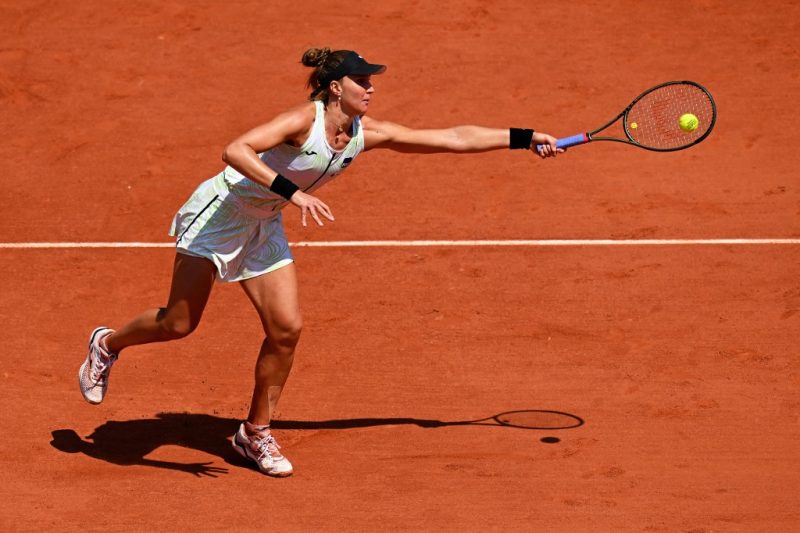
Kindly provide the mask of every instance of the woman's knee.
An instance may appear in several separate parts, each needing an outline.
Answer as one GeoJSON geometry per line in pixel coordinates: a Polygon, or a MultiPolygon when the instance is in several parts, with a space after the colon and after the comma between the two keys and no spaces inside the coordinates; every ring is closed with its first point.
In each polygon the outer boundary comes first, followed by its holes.
{"type": "Polygon", "coordinates": [[[298,343],[303,328],[302,319],[298,316],[274,322],[268,326],[267,338],[278,346],[292,348],[298,343]]]}
{"type": "Polygon", "coordinates": [[[186,337],[196,329],[199,323],[199,319],[194,321],[190,316],[165,308],[161,308],[158,314],[158,322],[161,335],[164,340],[174,340],[186,337]]]}

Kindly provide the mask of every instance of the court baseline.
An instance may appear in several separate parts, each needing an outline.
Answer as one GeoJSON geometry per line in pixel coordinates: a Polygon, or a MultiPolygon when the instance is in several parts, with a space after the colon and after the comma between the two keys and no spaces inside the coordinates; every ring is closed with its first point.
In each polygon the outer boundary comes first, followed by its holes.
{"type": "MultiPolygon", "coordinates": [[[[506,247],[511,246],[526,247],[552,247],[561,246],[565,247],[596,246],[672,246],[697,245],[800,245],[800,238],[713,238],[711,239],[554,239],[532,240],[375,240],[353,241],[302,241],[290,243],[292,247],[348,248],[369,247],[506,247]]],[[[0,249],[69,249],[92,248],[166,248],[175,247],[173,242],[29,242],[11,243],[0,243],[0,249]]]]}

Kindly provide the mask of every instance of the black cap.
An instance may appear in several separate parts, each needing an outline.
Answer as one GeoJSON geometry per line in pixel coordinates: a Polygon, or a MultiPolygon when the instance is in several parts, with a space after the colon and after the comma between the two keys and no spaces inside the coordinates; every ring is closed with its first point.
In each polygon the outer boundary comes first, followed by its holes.
{"type": "Polygon", "coordinates": [[[325,78],[320,80],[320,86],[326,86],[332,81],[340,79],[345,76],[356,75],[370,75],[383,73],[386,69],[386,65],[374,64],[368,63],[365,59],[353,51],[345,51],[346,53],[341,63],[329,73],[325,78]]]}

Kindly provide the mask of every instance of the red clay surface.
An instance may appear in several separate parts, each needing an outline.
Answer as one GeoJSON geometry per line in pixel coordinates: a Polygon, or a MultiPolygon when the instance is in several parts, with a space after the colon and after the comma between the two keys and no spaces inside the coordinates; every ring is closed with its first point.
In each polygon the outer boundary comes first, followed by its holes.
{"type": "MultiPolygon", "coordinates": [[[[6,324],[3,358],[0,530],[249,530],[316,531],[433,530],[466,531],[796,531],[800,526],[800,367],[796,351],[800,316],[797,246],[661,246],[655,247],[296,249],[306,327],[275,426],[297,473],[285,481],[266,478],[236,459],[227,440],[246,411],[261,326],[238,286],[217,286],[200,330],[181,342],[130,349],[114,370],[108,399],[97,408],[83,402],[76,384],[87,335],[99,323],[115,326],[166,298],[172,250],[0,250],[4,265],[0,311],[6,324]],[[586,421],[580,428],[528,431],[496,425],[457,424],[517,409],[562,411],[586,421]]],[[[800,6],[790,2],[595,2],[535,4],[527,2],[388,2],[362,7],[333,2],[89,2],[0,1],[0,157],[5,201],[0,214],[0,242],[165,241],[170,218],[198,183],[221,169],[221,150],[234,136],[305,98],[300,54],[311,45],[351,48],[390,67],[378,82],[371,115],[415,126],[476,124],[530,126],[562,136],[597,127],[646,87],[671,79],[693,79],[710,88],[721,110],[717,128],[705,143],[684,152],[660,155],[608,143],[578,148],[551,162],[508,151],[469,156],[368,153],[321,194],[338,219],[327,227],[302,229],[291,210],[286,217],[289,240],[800,237],[799,159],[790,125],[798,123],[800,6]]]]}

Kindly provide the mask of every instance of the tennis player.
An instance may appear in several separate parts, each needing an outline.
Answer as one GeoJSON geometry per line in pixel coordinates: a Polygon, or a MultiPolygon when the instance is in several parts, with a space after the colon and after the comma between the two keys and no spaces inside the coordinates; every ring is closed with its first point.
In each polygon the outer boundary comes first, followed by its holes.
{"type": "Polygon", "coordinates": [[[175,216],[170,233],[177,239],[171,290],[165,307],[147,310],[116,331],[103,326],[94,330],[90,336],[88,353],[79,371],[80,389],[87,402],[102,403],[108,387],[110,371],[122,350],[132,346],[178,339],[190,334],[198,325],[215,281],[239,282],[258,313],[266,336],[255,365],[255,384],[249,414],[232,439],[233,449],[257,464],[262,473],[279,477],[291,475],[294,470],[270,431],[269,424],[290,371],[302,326],[295,267],[283,228],[281,211],[290,204],[299,209],[301,225],[306,226],[309,218],[319,225],[335,220],[330,208],[313,193],[349,166],[363,150],[382,148],[408,153],[473,153],[501,149],[527,149],[544,158],[556,156],[555,137],[528,129],[461,126],[444,129],[413,129],[365,117],[374,92],[373,77],[386,71],[386,66],[370,63],[353,51],[314,47],[303,54],[302,64],[313,69],[309,77],[310,101],[282,113],[231,142],[224,151],[225,170],[200,185],[175,216]]]}

